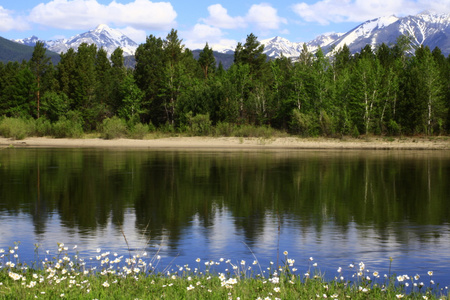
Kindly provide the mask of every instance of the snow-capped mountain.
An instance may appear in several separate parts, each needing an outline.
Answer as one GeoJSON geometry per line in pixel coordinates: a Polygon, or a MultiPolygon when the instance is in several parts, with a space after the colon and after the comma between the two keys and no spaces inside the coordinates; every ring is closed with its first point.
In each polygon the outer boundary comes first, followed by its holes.
{"type": "MultiPolygon", "coordinates": [[[[388,16],[367,21],[346,33],[333,33],[321,35],[306,44],[310,52],[314,52],[320,47],[327,53],[331,54],[332,49],[339,49],[346,44],[352,53],[358,52],[368,44],[374,48],[382,43],[389,44],[394,44],[400,35],[410,35],[414,46],[425,45],[433,49],[438,46],[444,55],[450,55],[450,14],[424,12],[417,15],[404,17],[388,16]]],[[[133,55],[139,45],[117,30],[112,29],[105,25],[99,25],[97,28],[70,38],[51,41],[43,41],[48,49],[57,53],[65,52],[70,48],[77,48],[81,43],[96,44],[98,48],[103,47],[110,54],[118,47],[123,48],[124,56],[133,55]]],[[[304,42],[293,42],[281,37],[275,37],[260,41],[265,46],[264,53],[271,57],[278,57],[282,55],[294,58],[300,56],[304,42]]],[[[33,47],[39,39],[35,36],[15,41],[33,47]]],[[[212,48],[217,52],[225,54],[234,54],[234,49],[229,46],[216,47],[212,48]]]]}
{"type": "Polygon", "coordinates": [[[418,46],[423,45],[427,46],[432,50],[436,47],[440,48],[443,54],[447,55],[450,54],[450,14],[435,14],[428,12],[424,12],[417,15],[399,18],[394,16],[387,17],[383,17],[369,21],[363,23],[336,40],[333,44],[337,50],[346,44],[352,53],[358,52],[368,44],[374,47],[383,43],[388,45],[396,43],[397,38],[401,35],[409,35],[412,39],[413,45],[418,46]]]}
{"type": "Polygon", "coordinates": [[[289,42],[291,41],[281,37],[277,36],[270,39],[261,40],[260,43],[264,45],[264,52],[267,56],[272,57],[281,57],[281,55],[286,57],[290,57],[299,56],[303,44],[301,43],[289,42]]]}
{"type": "MultiPolygon", "coordinates": [[[[382,17],[365,22],[346,33],[338,33],[326,34],[319,36],[315,39],[306,43],[307,47],[310,52],[315,52],[320,46],[325,53],[331,54],[331,49],[340,49],[346,44],[352,53],[358,52],[368,44],[374,48],[383,43],[390,45],[396,43],[397,38],[401,35],[409,35],[412,39],[413,46],[418,46],[423,45],[428,46],[432,51],[435,47],[439,47],[444,55],[450,55],[450,14],[436,14],[428,12],[424,12],[417,15],[404,17],[400,18],[395,16],[382,17]]],[[[284,38],[278,37],[260,41],[265,45],[264,53],[271,57],[280,57],[282,52],[283,56],[295,58],[299,56],[303,47],[303,43],[292,42],[284,38]]]]}
{"type": "MultiPolygon", "coordinates": [[[[136,43],[119,31],[111,28],[106,25],[102,24],[97,27],[97,28],[81,34],[76,35],[68,39],[63,39],[44,41],[46,48],[51,51],[58,53],[65,52],[71,48],[78,49],[79,45],[83,43],[96,44],[98,48],[103,47],[110,56],[116,48],[121,47],[123,51],[124,56],[134,55],[134,54],[139,44],[136,43]]],[[[33,37],[20,40],[14,40],[14,41],[31,46],[34,46],[39,39],[34,36],[33,37]]]]}
{"type": "Polygon", "coordinates": [[[39,40],[40,42],[39,38],[33,35],[34,36],[32,36],[28,38],[16,40],[12,40],[15,42],[29,46],[30,46],[34,47],[39,40]]]}
{"type": "MultiPolygon", "coordinates": [[[[267,56],[276,58],[282,55],[286,57],[298,57],[303,49],[303,42],[291,42],[284,38],[278,36],[273,38],[269,39],[262,40],[261,42],[265,47],[264,52],[267,56]]],[[[320,47],[325,47],[334,42],[338,38],[344,34],[342,33],[330,33],[328,34],[320,35],[313,40],[305,43],[307,47],[310,52],[314,52],[320,47]]]]}

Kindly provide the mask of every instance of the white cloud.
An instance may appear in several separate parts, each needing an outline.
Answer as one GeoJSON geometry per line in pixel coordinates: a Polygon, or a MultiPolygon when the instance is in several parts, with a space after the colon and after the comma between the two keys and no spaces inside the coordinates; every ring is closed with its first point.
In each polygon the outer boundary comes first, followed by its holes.
{"type": "Polygon", "coordinates": [[[0,7],[0,31],[4,31],[4,32],[15,29],[18,30],[22,30],[29,29],[29,26],[22,18],[18,18],[13,16],[14,12],[10,10],[6,9],[1,6],[0,7]]]}
{"type": "Polygon", "coordinates": [[[251,25],[255,27],[258,30],[266,31],[269,30],[279,29],[281,24],[287,24],[287,20],[285,18],[279,17],[276,9],[269,4],[262,3],[258,4],[252,5],[247,13],[244,17],[240,16],[233,17],[229,15],[227,10],[220,4],[212,5],[208,7],[209,16],[205,19],[201,19],[205,24],[224,29],[231,29],[246,28],[251,25]]]}
{"type": "Polygon", "coordinates": [[[121,32],[135,42],[139,44],[142,43],[144,43],[146,40],[147,35],[145,31],[146,30],[141,30],[133,28],[133,27],[128,26],[124,28],[121,28],[120,31],[121,32]]]}
{"type": "Polygon", "coordinates": [[[428,10],[440,13],[450,13],[450,1],[446,0],[420,0],[418,1],[419,7],[424,7],[425,10],[428,10]]]}
{"type": "Polygon", "coordinates": [[[296,4],[292,6],[293,11],[308,22],[317,22],[323,25],[327,25],[331,23],[352,22],[361,22],[383,16],[395,15],[400,16],[412,14],[416,14],[422,10],[430,9],[434,6],[438,7],[449,6],[448,0],[428,1],[430,0],[421,0],[422,4],[412,0],[392,0],[388,1],[382,0],[322,0],[310,5],[304,2],[296,4]]]}
{"type": "Polygon", "coordinates": [[[277,10],[268,4],[263,3],[261,4],[252,5],[246,17],[246,21],[253,24],[260,30],[268,30],[279,29],[281,24],[287,24],[287,20],[278,16],[277,10]]]}
{"type": "Polygon", "coordinates": [[[184,31],[179,34],[185,39],[184,43],[186,47],[193,50],[198,49],[203,49],[206,43],[215,50],[230,49],[228,48],[234,49],[237,42],[234,40],[224,38],[224,34],[221,29],[216,27],[204,24],[197,24],[189,31],[184,31]]]}
{"type": "Polygon", "coordinates": [[[234,29],[238,28],[247,27],[243,17],[232,17],[228,15],[228,11],[220,4],[216,4],[208,7],[209,17],[203,20],[207,25],[211,25],[219,28],[230,29],[234,29]]]}
{"type": "Polygon", "coordinates": [[[95,0],[54,0],[47,3],[42,3],[33,8],[29,16],[29,20],[34,23],[43,25],[54,28],[69,29],[90,29],[99,24],[113,24],[116,26],[131,26],[135,28],[153,30],[167,30],[174,26],[177,15],[172,5],[168,2],[152,2],[148,0],[139,0],[126,4],[121,4],[114,1],[107,5],[100,4],[95,0]]]}

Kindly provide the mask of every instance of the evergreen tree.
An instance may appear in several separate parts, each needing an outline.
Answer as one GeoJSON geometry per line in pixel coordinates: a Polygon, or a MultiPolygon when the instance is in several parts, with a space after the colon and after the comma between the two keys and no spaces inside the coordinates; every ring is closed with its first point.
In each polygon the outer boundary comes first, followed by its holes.
{"type": "MultiPolygon", "coordinates": [[[[72,102],[75,97],[75,88],[77,84],[76,71],[76,53],[74,49],[70,48],[67,52],[61,53],[60,57],[60,61],[57,66],[57,79],[58,77],[60,91],[67,95],[72,102]]],[[[71,108],[74,109],[74,107],[71,108]]]]}
{"type": "Polygon", "coordinates": [[[41,88],[41,84],[42,78],[47,70],[49,66],[50,58],[46,56],[46,51],[44,43],[40,41],[38,41],[35,46],[30,62],[30,67],[35,77],[36,81],[36,115],[38,119],[40,116],[40,108],[41,88]]]}
{"type": "Polygon", "coordinates": [[[112,85],[111,87],[112,82],[111,73],[111,64],[106,51],[104,48],[99,48],[95,60],[95,70],[97,82],[96,93],[96,102],[104,106],[111,102],[110,97],[111,99],[112,85]]]}
{"type": "Polygon", "coordinates": [[[249,64],[252,76],[259,78],[263,75],[266,66],[267,56],[263,53],[264,49],[264,45],[263,45],[258,41],[256,36],[252,33],[247,36],[245,44],[238,43],[238,44],[235,50],[234,59],[235,64],[249,64]]]}
{"type": "Polygon", "coordinates": [[[32,115],[35,107],[34,102],[36,90],[36,81],[33,73],[27,63],[8,62],[4,68],[0,80],[1,81],[0,85],[2,89],[0,103],[0,113],[9,117],[22,117],[26,118],[32,115]]]}
{"type": "Polygon", "coordinates": [[[86,130],[95,129],[96,125],[101,122],[100,117],[102,113],[99,104],[96,93],[98,84],[98,81],[95,62],[96,62],[97,52],[97,48],[95,44],[88,45],[87,43],[82,43],[79,47],[75,59],[76,68],[75,69],[76,85],[74,91],[74,109],[80,111],[84,120],[84,126],[86,130]]]}
{"type": "Polygon", "coordinates": [[[177,30],[172,29],[164,41],[163,48],[167,63],[164,69],[164,78],[161,91],[162,93],[163,105],[166,116],[166,120],[171,126],[175,126],[175,120],[177,112],[177,104],[185,78],[182,77],[186,74],[186,69],[182,62],[184,45],[182,45],[182,41],[178,37],[177,30]]]}
{"type": "Polygon", "coordinates": [[[309,51],[307,46],[306,43],[303,43],[302,50],[299,57],[298,62],[303,65],[307,67],[311,67],[312,66],[313,58],[314,58],[313,54],[309,51]]]}
{"type": "Polygon", "coordinates": [[[160,125],[166,119],[164,114],[160,92],[162,88],[165,70],[167,61],[163,47],[163,40],[152,35],[150,35],[143,44],[139,45],[135,53],[136,65],[134,73],[134,76],[137,86],[144,92],[143,107],[148,113],[144,118],[144,122],[151,122],[156,125],[160,125]]]}
{"type": "Polygon", "coordinates": [[[202,51],[200,52],[198,61],[203,71],[206,80],[207,79],[208,79],[209,74],[214,73],[216,65],[216,61],[213,52],[212,48],[209,47],[207,42],[206,44],[202,51]]]}
{"type": "Polygon", "coordinates": [[[111,93],[110,100],[108,104],[112,111],[111,113],[115,115],[118,109],[121,104],[122,99],[120,93],[120,87],[124,80],[127,75],[127,71],[124,65],[123,50],[119,47],[113,51],[110,58],[112,65],[110,69],[110,75],[109,75],[111,82],[111,93]]]}

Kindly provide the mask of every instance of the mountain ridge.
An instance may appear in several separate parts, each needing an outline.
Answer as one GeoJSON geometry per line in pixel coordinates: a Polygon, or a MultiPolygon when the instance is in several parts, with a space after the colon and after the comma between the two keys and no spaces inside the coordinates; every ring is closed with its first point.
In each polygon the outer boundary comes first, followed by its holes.
{"type": "MultiPolygon", "coordinates": [[[[417,47],[421,45],[428,46],[432,49],[439,47],[444,55],[450,55],[450,14],[426,12],[404,17],[385,16],[366,21],[345,33],[329,33],[320,35],[308,42],[292,42],[285,38],[277,36],[259,41],[265,46],[264,53],[272,58],[284,56],[294,58],[299,56],[305,43],[310,52],[315,52],[320,47],[326,54],[331,55],[334,49],[338,49],[347,44],[351,53],[357,53],[368,44],[374,48],[383,43],[388,44],[394,44],[400,35],[410,35],[413,46],[417,47]]],[[[94,29],[74,36],[68,39],[62,39],[51,41],[43,41],[48,50],[59,53],[64,52],[71,48],[77,49],[80,44],[84,42],[89,44],[94,43],[98,48],[103,47],[110,55],[118,46],[124,50],[124,56],[134,55],[138,45],[124,34],[101,23],[94,29]]],[[[14,41],[25,45],[34,46],[39,39],[35,36],[28,38],[14,41]]],[[[223,47],[213,47],[218,54],[234,55],[234,49],[223,47]]]]}
{"type": "MultiPolygon", "coordinates": [[[[107,52],[110,56],[118,46],[122,48],[124,56],[129,56],[134,54],[138,46],[138,44],[122,33],[118,30],[110,28],[108,25],[100,24],[95,28],[84,33],[78,34],[67,39],[62,39],[43,41],[48,50],[58,53],[65,52],[71,48],[77,50],[81,43],[96,44],[98,48],[104,48],[107,52]]],[[[35,36],[25,39],[13,40],[13,41],[30,46],[34,46],[37,41],[42,41],[35,36]]]]}

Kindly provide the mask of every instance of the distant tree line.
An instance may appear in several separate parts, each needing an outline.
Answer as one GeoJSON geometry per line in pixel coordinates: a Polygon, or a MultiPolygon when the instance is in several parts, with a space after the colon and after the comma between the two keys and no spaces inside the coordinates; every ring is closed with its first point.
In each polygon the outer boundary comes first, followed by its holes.
{"type": "Polygon", "coordinates": [[[320,48],[314,55],[304,46],[300,56],[295,60],[285,57],[270,60],[263,52],[264,48],[253,34],[248,35],[246,41],[237,45],[234,56],[234,64],[226,70],[221,65],[217,66],[212,50],[207,43],[196,61],[190,49],[186,49],[173,29],[164,40],[151,35],[138,48],[135,55],[136,65],[134,69],[126,69],[122,50],[118,47],[109,58],[106,51],[93,45],[81,44],[77,51],[70,49],[62,55],[58,65],[53,65],[45,53],[44,43],[37,42],[30,61],[0,63],[0,117],[33,119],[52,124],[63,121],[72,121],[85,132],[98,130],[106,120],[119,119],[131,128],[137,124],[183,132],[195,122],[200,126],[265,126],[304,136],[333,136],[370,134],[405,135],[425,134],[430,135],[448,134],[450,130],[450,57],[445,57],[437,47],[433,51],[423,46],[413,50],[407,37],[401,36],[395,45],[380,44],[374,51],[369,44],[353,56],[347,46],[335,50],[327,57],[320,48]]]}

